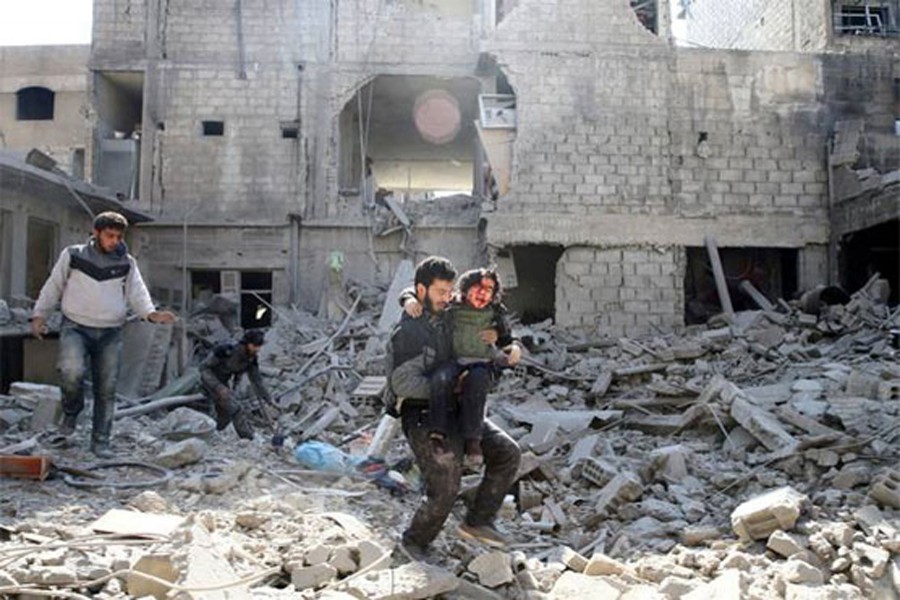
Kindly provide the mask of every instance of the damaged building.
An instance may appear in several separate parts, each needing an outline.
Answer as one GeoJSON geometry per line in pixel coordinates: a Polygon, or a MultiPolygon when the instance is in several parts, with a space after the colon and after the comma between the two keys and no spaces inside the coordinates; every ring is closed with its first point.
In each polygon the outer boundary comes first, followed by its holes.
{"type": "MultiPolygon", "coordinates": [[[[529,322],[551,317],[560,324],[595,327],[614,335],[672,329],[720,310],[705,251],[707,236],[716,237],[729,287],[738,305],[751,302],[738,289],[746,279],[773,300],[825,283],[860,284],[856,277],[838,275],[838,264],[859,249],[848,236],[881,223],[831,225],[844,214],[836,187],[844,168],[888,174],[897,167],[898,70],[891,23],[884,19],[883,36],[848,28],[855,5],[891,4],[854,2],[765,3],[735,11],[735,27],[774,29],[769,44],[736,29],[726,41],[701,34],[720,27],[705,15],[711,2],[512,2],[229,3],[197,5],[97,0],[94,10],[94,39],[90,59],[95,179],[102,176],[107,143],[130,140],[138,175],[116,189],[155,220],[141,229],[139,244],[158,298],[169,305],[186,306],[212,292],[241,293],[243,325],[267,324],[264,302],[294,302],[312,311],[321,305],[333,270],[343,279],[388,285],[399,262],[441,252],[463,267],[496,261],[504,272],[510,305],[529,322]],[[862,121],[857,162],[828,166],[840,121],[862,121]],[[680,24],[687,32],[685,46],[676,45],[672,30],[680,24]]],[[[888,216],[897,208],[888,177],[882,194],[888,216]]],[[[897,248],[896,227],[888,226],[879,247],[897,248]]]]}

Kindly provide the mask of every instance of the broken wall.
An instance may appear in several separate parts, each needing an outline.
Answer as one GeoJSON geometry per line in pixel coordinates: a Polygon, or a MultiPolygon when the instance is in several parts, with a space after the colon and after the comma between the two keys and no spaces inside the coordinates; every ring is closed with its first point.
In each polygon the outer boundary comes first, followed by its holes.
{"type": "Polygon", "coordinates": [[[683,248],[674,246],[626,246],[611,248],[588,246],[574,246],[566,249],[557,266],[556,297],[556,320],[558,324],[596,328],[606,333],[627,335],[654,330],[670,330],[683,324],[685,252],[683,248]]]}
{"type": "Polygon", "coordinates": [[[498,246],[556,242],[569,247],[558,268],[557,317],[563,323],[596,326],[611,334],[645,332],[655,325],[670,327],[683,323],[684,246],[702,246],[706,235],[715,233],[720,246],[794,248],[827,243],[827,176],[824,159],[826,131],[819,124],[827,112],[820,100],[824,88],[820,64],[814,57],[792,54],[755,54],[672,49],[643,29],[625,5],[563,2],[563,10],[552,10],[536,2],[524,2],[511,13],[486,43],[517,92],[518,125],[510,193],[498,202],[496,211],[488,214],[488,241],[498,246]],[[581,269],[593,259],[605,273],[567,273],[566,268],[581,269]],[[549,48],[526,42],[525,38],[545,41],[549,48]],[[663,247],[662,255],[646,247],[663,247]]]}

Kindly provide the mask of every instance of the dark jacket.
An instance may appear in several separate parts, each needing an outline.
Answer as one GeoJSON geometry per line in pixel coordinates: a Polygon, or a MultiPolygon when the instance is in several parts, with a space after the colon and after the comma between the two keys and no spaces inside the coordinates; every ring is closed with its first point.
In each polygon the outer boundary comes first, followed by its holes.
{"type": "Polygon", "coordinates": [[[222,387],[230,387],[232,383],[236,384],[242,375],[246,372],[256,395],[265,400],[270,400],[270,396],[263,383],[259,370],[257,358],[248,354],[244,345],[234,340],[218,343],[200,366],[201,383],[212,392],[218,390],[222,387]]]}
{"type": "Polygon", "coordinates": [[[446,314],[434,315],[426,311],[420,318],[413,318],[403,312],[400,322],[393,330],[390,341],[390,351],[391,355],[389,380],[392,392],[397,398],[410,398],[427,400],[430,396],[429,375],[435,368],[452,359],[452,337],[446,314]]]}

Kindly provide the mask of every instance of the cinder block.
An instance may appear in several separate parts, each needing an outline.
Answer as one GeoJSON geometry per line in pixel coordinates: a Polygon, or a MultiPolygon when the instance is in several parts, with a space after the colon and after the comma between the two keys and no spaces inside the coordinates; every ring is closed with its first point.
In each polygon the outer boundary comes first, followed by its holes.
{"type": "Polygon", "coordinates": [[[900,472],[894,469],[889,469],[878,476],[873,483],[869,493],[872,498],[881,504],[895,508],[900,508],[900,472]]]}
{"type": "Polygon", "coordinates": [[[806,496],[789,487],[783,487],[753,498],[743,503],[736,508],[731,515],[731,523],[734,531],[742,540],[753,540],[767,538],[775,531],[779,529],[786,531],[792,529],[800,515],[803,504],[807,500],[806,496]]]}

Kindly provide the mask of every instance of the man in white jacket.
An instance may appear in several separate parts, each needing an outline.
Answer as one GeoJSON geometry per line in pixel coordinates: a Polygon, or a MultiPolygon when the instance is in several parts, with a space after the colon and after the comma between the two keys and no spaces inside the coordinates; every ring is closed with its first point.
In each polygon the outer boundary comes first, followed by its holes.
{"type": "Polygon", "coordinates": [[[46,332],[46,318],[61,303],[63,318],[60,333],[60,351],[57,366],[62,382],[64,418],[60,433],[70,436],[75,430],[78,416],[84,407],[84,379],[90,367],[93,384],[94,406],[91,451],[100,458],[113,458],[110,442],[114,412],[116,384],[122,341],[122,330],[129,306],[140,318],[156,323],[173,323],[177,317],[171,312],[156,310],[135,261],[124,242],[124,234],[128,224],[124,216],[114,212],[103,212],[94,219],[92,236],[88,243],[69,246],[63,250],[40,294],[33,311],[31,322],[32,333],[40,340],[46,332]]]}

